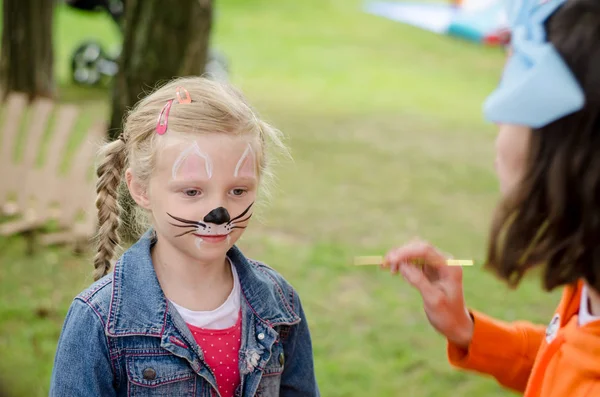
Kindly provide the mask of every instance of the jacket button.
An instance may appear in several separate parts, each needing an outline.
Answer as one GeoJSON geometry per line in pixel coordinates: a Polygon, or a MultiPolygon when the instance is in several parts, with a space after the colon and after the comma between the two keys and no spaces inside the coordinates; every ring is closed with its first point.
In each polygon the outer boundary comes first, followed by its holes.
{"type": "Polygon", "coordinates": [[[265,334],[261,332],[262,333],[259,333],[257,337],[258,337],[259,340],[263,340],[265,338],[265,334]]]}
{"type": "Polygon", "coordinates": [[[279,362],[281,366],[283,366],[285,361],[284,353],[280,353],[279,356],[279,362]]]}
{"type": "Polygon", "coordinates": [[[145,368],[143,372],[143,378],[146,380],[152,380],[156,379],[156,371],[152,368],[145,368]]]}

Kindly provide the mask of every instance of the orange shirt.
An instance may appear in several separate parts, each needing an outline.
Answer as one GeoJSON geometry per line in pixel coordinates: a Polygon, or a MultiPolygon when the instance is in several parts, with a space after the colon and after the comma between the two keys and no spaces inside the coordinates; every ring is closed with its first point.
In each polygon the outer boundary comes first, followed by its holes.
{"type": "Polygon", "coordinates": [[[481,313],[472,311],[474,318],[474,333],[472,342],[467,351],[448,342],[448,357],[451,364],[457,367],[493,376],[499,383],[506,387],[522,393],[527,397],[585,397],[600,396],[600,321],[594,321],[580,327],[578,323],[578,314],[583,283],[581,282],[564,289],[562,298],[552,322],[547,328],[526,322],[505,323],[491,318],[481,313]]]}

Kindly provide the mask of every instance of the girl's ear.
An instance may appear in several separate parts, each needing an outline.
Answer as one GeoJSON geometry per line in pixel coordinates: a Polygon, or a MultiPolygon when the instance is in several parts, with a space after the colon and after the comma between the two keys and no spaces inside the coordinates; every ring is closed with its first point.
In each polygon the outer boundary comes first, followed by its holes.
{"type": "Polygon", "coordinates": [[[146,187],[142,185],[132,172],[131,168],[128,168],[125,173],[126,182],[131,196],[137,204],[141,207],[145,209],[150,210],[150,201],[147,195],[147,191],[146,187]]]}

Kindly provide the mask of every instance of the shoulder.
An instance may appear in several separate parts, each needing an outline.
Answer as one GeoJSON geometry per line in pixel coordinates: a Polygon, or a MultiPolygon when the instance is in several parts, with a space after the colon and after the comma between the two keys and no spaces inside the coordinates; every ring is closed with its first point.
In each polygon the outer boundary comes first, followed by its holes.
{"type": "MultiPolygon", "coordinates": [[[[289,281],[281,274],[273,268],[263,262],[253,259],[247,258],[250,265],[255,267],[258,272],[263,274],[268,283],[272,284],[273,287],[279,291],[286,302],[291,305],[292,309],[297,308],[299,301],[298,295],[295,289],[289,281]]],[[[294,314],[299,314],[295,309],[294,314]]]]}
{"type": "Polygon", "coordinates": [[[289,289],[293,289],[292,285],[285,279],[286,278],[273,268],[263,262],[254,259],[248,258],[248,262],[259,272],[269,279],[273,283],[283,288],[289,289]]]}
{"type": "Polygon", "coordinates": [[[247,303],[253,311],[265,324],[296,324],[302,321],[302,311],[299,298],[294,288],[278,271],[262,262],[246,257],[235,245],[227,254],[237,271],[243,295],[247,303]]]}
{"type": "Polygon", "coordinates": [[[59,342],[61,354],[66,355],[70,357],[70,352],[78,350],[83,346],[92,343],[100,349],[94,348],[93,351],[106,351],[108,344],[105,333],[108,309],[110,302],[111,282],[112,278],[108,276],[94,283],[75,297],[71,303],[65,318],[59,342]]]}
{"type": "Polygon", "coordinates": [[[258,317],[267,324],[295,324],[301,321],[301,310],[299,306],[299,299],[295,289],[277,270],[260,261],[246,257],[235,245],[228,253],[229,258],[235,266],[238,274],[243,294],[247,303],[258,317]]]}
{"type": "Polygon", "coordinates": [[[113,274],[111,273],[104,277],[90,285],[90,286],[78,294],[74,299],[72,306],[83,306],[89,308],[88,312],[94,313],[102,323],[103,327],[106,324],[113,290],[113,274]]]}

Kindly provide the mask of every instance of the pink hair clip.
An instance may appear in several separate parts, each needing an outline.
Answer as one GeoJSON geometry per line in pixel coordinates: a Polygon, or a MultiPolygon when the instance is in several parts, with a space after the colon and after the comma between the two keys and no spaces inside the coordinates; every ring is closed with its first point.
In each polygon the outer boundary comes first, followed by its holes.
{"type": "MultiPolygon", "coordinates": [[[[156,132],[160,135],[162,135],[166,133],[168,126],[168,119],[171,107],[173,103],[174,99],[169,99],[165,105],[162,109],[159,115],[156,128],[156,132]]],[[[178,86],[176,92],[176,99],[178,104],[188,104],[193,102],[189,93],[184,87],[178,86]]]]}
{"type": "Polygon", "coordinates": [[[190,95],[188,91],[184,88],[180,86],[181,87],[177,87],[176,95],[179,104],[188,104],[192,102],[191,96],[190,95]],[[182,90],[185,95],[182,99],[181,94],[182,90]]]}
{"type": "Polygon", "coordinates": [[[169,100],[162,109],[157,122],[156,131],[159,135],[162,135],[166,133],[168,124],[168,118],[170,110],[173,100],[169,100]]]}

